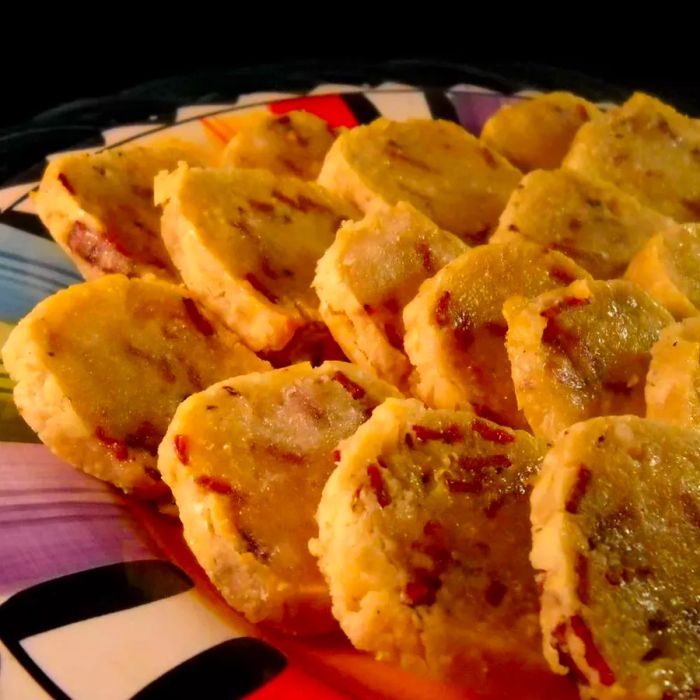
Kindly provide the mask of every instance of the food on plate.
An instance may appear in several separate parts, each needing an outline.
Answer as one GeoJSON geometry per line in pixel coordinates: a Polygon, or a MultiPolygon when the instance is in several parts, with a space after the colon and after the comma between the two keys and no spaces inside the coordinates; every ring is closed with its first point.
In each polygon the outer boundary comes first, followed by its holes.
{"type": "Polygon", "coordinates": [[[543,458],[544,446],[526,432],[504,429],[471,413],[427,409],[417,401],[389,399],[375,411],[369,421],[339,445],[338,466],[325,485],[317,514],[319,537],[310,544],[330,588],[333,612],[353,644],[384,660],[397,661],[407,668],[462,682],[466,663],[472,669],[506,657],[522,666],[541,666],[537,592],[530,562],[529,483],[543,458]]]}
{"type": "Polygon", "coordinates": [[[188,396],[223,378],[269,367],[243,345],[238,337],[221,324],[182,288],[162,281],[127,278],[121,275],[110,275],[91,282],[75,285],[40,302],[13,330],[3,348],[3,362],[15,382],[14,401],[25,420],[54,453],[76,467],[139,497],[160,499],[169,495],[156,467],[157,448],[179,403],[188,396]]]}
{"type": "Polygon", "coordinates": [[[434,221],[439,227],[456,235],[469,244],[484,243],[492,232],[511,192],[520,180],[521,172],[457,124],[443,120],[413,119],[401,122],[380,118],[368,125],[357,127],[340,135],[329,151],[318,179],[319,183],[365,212],[371,203],[379,200],[391,205],[405,200],[434,221]]]}
{"type": "Polygon", "coordinates": [[[700,224],[687,224],[668,227],[651,238],[632,260],[624,276],[637,283],[663,304],[678,319],[700,315],[700,224]]]}
{"type": "Polygon", "coordinates": [[[559,167],[576,133],[582,125],[599,116],[600,112],[597,107],[585,99],[568,92],[552,92],[538,95],[503,106],[487,120],[482,129],[480,138],[483,143],[502,155],[524,172],[540,169],[551,169],[559,167]]]}
{"type": "Polygon", "coordinates": [[[379,202],[372,206],[361,221],[344,223],[337,233],[335,240],[319,261],[313,284],[321,301],[320,310],[321,316],[348,357],[359,365],[372,370],[379,376],[401,387],[405,387],[411,370],[411,365],[403,349],[404,328],[402,314],[404,307],[415,295],[421,283],[468,249],[459,238],[439,228],[406,201],[391,207],[379,202]]]}
{"type": "Polygon", "coordinates": [[[650,351],[663,329],[674,321],[672,316],[657,302],[634,283],[620,280],[604,281],[578,280],[569,286],[544,293],[534,299],[512,298],[505,303],[504,312],[508,325],[506,345],[511,364],[513,381],[518,402],[535,434],[550,439],[556,438],[562,430],[579,421],[596,416],[619,414],[645,415],[644,386],[651,356],[650,351]]]}
{"type": "Polygon", "coordinates": [[[685,427],[700,427],[700,318],[690,318],[672,325],[662,331],[659,339],[651,350],[651,358],[645,391],[647,417],[653,419],[685,427]]]}
{"type": "Polygon", "coordinates": [[[336,131],[324,120],[310,113],[302,111],[293,111],[283,114],[274,114],[267,112],[256,113],[243,122],[223,152],[222,165],[243,168],[262,168],[279,175],[295,176],[305,180],[314,180],[318,176],[325,156],[337,136],[336,131]]]}
{"type": "Polygon", "coordinates": [[[86,279],[93,279],[106,273],[121,273],[133,278],[151,274],[170,281],[179,281],[179,276],[169,257],[160,235],[160,214],[153,202],[153,180],[158,171],[174,169],[181,160],[196,165],[204,164],[203,152],[198,146],[182,141],[170,139],[147,146],[138,145],[89,153],[83,152],[65,154],[50,160],[34,198],[34,203],[42,221],[56,241],[72,260],[86,279]]]}
{"type": "Polygon", "coordinates": [[[242,376],[221,382],[187,399],[177,411],[160,448],[159,467],[175,498],[190,549],[227,602],[254,622],[265,622],[295,633],[316,633],[334,628],[328,591],[306,543],[317,532],[313,517],[325,482],[334,467],[334,452],[339,441],[353,433],[387,397],[400,395],[393,387],[349,363],[329,362],[315,369],[305,362],[288,368],[242,376]]]}
{"type": "Polygon", "coordinates": [[[679,222],[700,221],[700,121],[682,115],[671,107],[648,95],[636,93],[627,102],[579,129],[563,165],[584,175],[608,180],[649,207],[679,222]]]}
{"type": "Polygon", "coordinates": [[[544,653],[553,671],[574,674],[583,698],[664,700],[696,697],[700,686],[700,636],[698,632],[698,582],[700,578],[700,433],[631,416],[595,418],[571,427],[546,457],[532,494],[533,549],[531,559],[542,587],[541,617],[544,653]]]}
{"type": "Polygon", "coordinates": [[[155,183],[155,199],[163,208],[162,233],[165,244],[186,285],[203,299],[254,351],[279,350],[287,344],[298,329],[311,322],[320,321],[317,296],[310,287],[316,263],[333,241],[336,231],[344,219],[352,218],[352,210],[318,185],[293,178],[278,177],[264,170],[191,168],[182,163],[176,171],[159,174],[155,183]]]}
{"type": "Polygon", "coordinates": [[[563,287],[578,279],[590,276],[565,255],[525,242],[475,247],[454,260],[423,284],[414,300],[406,306],[404,313],[406,352],[419,373],[415,391],[428,405],[439,408],[473,408],[478,414],[505,425],[522,428],[527,427],[525,418],[518,408],[511,378],[511,369],[505,347],[506,322],[502,313],[503,303],[513,295],[534,296],[546,290],[563,287]]]}
{"type": "Polygon", "coordinates": [[[493,244],[525,239],[566,254],[598,279],[621,277],[630,261],[650,237],[673,224],[672,220],[645,206],[610,183],[587,178],[568,170],[538,171],[527,174],[512,194],[500,218],[497,230],[490,239],[493,244]]]}

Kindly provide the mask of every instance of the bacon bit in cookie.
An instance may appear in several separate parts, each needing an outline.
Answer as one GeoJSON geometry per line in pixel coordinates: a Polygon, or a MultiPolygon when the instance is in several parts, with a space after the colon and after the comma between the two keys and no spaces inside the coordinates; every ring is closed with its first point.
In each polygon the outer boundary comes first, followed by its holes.
{"type": "Polygon", "coordinates": [[[550,278],[567,286],[575,281],[576,277],[566,270],[560,267],[555,266],[551,268],[548,272],[550,278]]]}
{"type": "Polygon", "coordinates": [[[546,319],[552,319],[559,315],[565,308],[573,308],[590,304],[591,300],[587,298],[581,298],[569,296],[558,302],[553,306],[540,312],[540,316],[546,319]]]}
{"type": "Polygon", "coordinates": [[[550,644],[557,652],[560,665],[568,669],[571,676],[582,686],[589,686],[588,680],[583,673],[574,662],[567,649],[566,634],[566,624],[562,622],[553,630],[550,644]]]}
{"type": "Polygon", "coordinates": [[[436,322],[439,327],[446,327],[449,323],[449,316],[450,292],[446,290],[440,297],[437,302],[434,313],[436,322]]]}
{"type": "Polygon", "coordinates": [[[508,444],[515,441],[515,436],[505,430],[498,428],[494,428],[487,423],[478,419],[472,421],[471,427],[476,432],[485,440],[499,444],[508,444]]]}
{"type": "Polygon", "coordinates": [[[506,500],[506,496],[499,496],[499,497],[490,502],[484,509],[484,513],[487,518],[492,519],[496,516],[498,512],[504,504],[506,500]]]}
{"type": "Polygon", "coordinates": [[[245,543],[247,551],[257,558],[263,561],[267,560],[269,556],[268,552],[263,548],[261,546],[254,536],[246,530],[240,527],[239,532],[241,538],[245,543]]]}
{"type": "Polygon", "coordinates": [[[206,475],[200,475],[195,480],[196,484],[211,491],[220,495],[234,495],[234,489],[229,484],[222,480],[206,475]]]}
{"type": "Polygon", "coordinates": [[[520,230],[518,226],[514,224],[510,224],[508,227],[508,230],[514,232],[520,232],[520,230]]]}
{"type": "Polygon", "coordinates": [[[206,317],[202,314],[194,300],[188,297],[183,297],[182,302],[188,317],[197,330],[205,336],[210,336],[215,333],[215,329],[206,317]]]}
{"type": "Polygon", "coordinates": [[[463,433],[457,424],[450,424],[447,428],[440,430],[433,429],[419,425],[413,425],[412,427],[416,437],[421,442],[425,441],[436,440],[449,444],[453,444],[463,440],[463,433]]]}
{"type": "Polygon", "coordinates": [[[161,473],[156,469],[152,467],[144,467],[144,471],[152,480],[157,481],[161,481],[162,477],[161,473]]]}
{"type": "Polygon", "coordinates": [[[461,312],[455,321],[453,328],[453,333],[457,344],[461,349],[465,351],[471,346],[474,341],[474,335],[472,323],[468,316],[465,313],[461,312]]]}
{"type": "Polygon", "coordinates": [[[586,556],[581,553],[578,553],[576,558],[575,567],[575,572],[577,576],[577,593],[580,601],[585,605],[587,605],[589,601],[589,588],[588,565],[588,560],[586,556]]]}
{"type": "Polygon", "coordinates": [[[332,379],[340,384],[350,395],[355,400],[362,399],[367,394],[364,388],[350,379],[342,371],[336,371],[333,376],[332,379]]]}
{"type": "Polygon", "coordinates": [[[118,461],[125,461],[128,457],[128,448],[125,442],[107,435],[104,429],[100,425],[96,429],[95,434],[96,438],[109,449],[118,461]]]}
{"type": "Polygon", "coordinates": [[[370,480],[370,485],[375,494],[378,503],[381,508],[388,506],[392,501],[391,497],[387,489],[378,467],[376,464],[370,464],[367,468],[367,474],[370,480]]]}
{"type": "Polygon", "coordinates": [[[399,314],[400,308],[398,300],[392,297],[390,297],[383,302],[382,305],[388,312],[394,314],[399,314]]]}
{"type": "Polygon", "coordinates": [[[266,257],[262,257],[260,263],[263,274],[270,279],[275,280],[279,277],[278,273],[273,270],[269,261],[266,257]]]}
{"type": "Polygon", "coordinates": [[[253,210],[264,213],[269,213],[274,211],[274,205],[269,203],[256,200],[250,199],[248,203],[253,210]]]}
{"type": "Polygon", "coordinates": [[[495,455],[477,456],[461,456],[458,460],[458,464],[461,468],[470,470],[474,469],[495,468],[499,470],[510,467],[512,463],[510,459],[505,454],[493,454],[495,455]]]}
{"type": "Polygon", "coordinates": [[[633,392],[633,387],[628,386],[626,382],[620,381],[616,382],[612,382],[608,381],[603,383],[603,389],[607,390],[619,395],[629,395],[633,392]]]}
{"type": "Polygon", "coordinates": [[[663,653],[661,649],[653,647],[646,652],[641,658],[641,662],[651,662],[663,656],[663,653]]]}
{"type": "Polygon", "coordinates": [[[404,589],[404,597],[407,603],[411,606],[431,605],[435,602],[437,593],[442,585],[439,576],[428,570],[419,568],[414,571],[412,580],[407,583],[404,589]]]}
{"type": "Polygon", "coordinates": [[[404,350],[404,340],[402,335],[394,323],[390,322],[384,323],[384,331],[388,341],[391,346],[396,349],[402,351],[404,350]]]}
{"type": "Polygon", "coordinates": [[[187,436],[179,434],[174,437],[174,445],[175,451],[179,460],[183,465],[187,465],[189,462],[189,444],[187,436]]]}
{"type": "Polygon", "coordinates": [[[494,607],[498,607],[503,600],[508,590],[506,585],[495,579],[492,578],[484,592],[485,599],[488,604],[494,607]]]}
{"type": "Polygon", "coordinates": [[[245,277],[246,281],[253,287],[253,289],[265,297],[271,303],[276,303],[280,300],[275,294],[259,281],[259,280],[253,273],[248,273],[245,277]]]}
{"type": "Polygon", "coordinates": [[[128,447],[132,448],[143,449],[153,456],[157,456],[158,447],[162,439],[162,432],[156,428],[153,424],[148,421],[143,421],[137,428],[135,432],[127,434],[124,441],[128,447]]]}
{"type": "Polygon", "coordinates": [[[481,146],[480,152],[485,162],[488,166],[492,168],[496,168],[498,164],[496,159],[491,151],[487,148],[481,146]]]}
{"type": "Polygon", "coordinates": [[[590,481],[592,477],[592,472],[586,466],[582,465],[577,473],[576,480],[567,500],[565,506],[566,511],[571,514],[577,514],[580,503],[586,492],[590,481]]]}
{"type": "Polygon", "coordinates": [[[423,532],[426,536],[431,537],[442,537],[444,534],[444,529],[442,525],[435,521],[429,520],[424,524],[423,532]]]}
{"type": "Polygon", "coordinates": [[[578,103],[576,107],[577,114],[581,121],[590,121],[590,116],[587,109],[585,105],[578,103]]]}
{"type": "Polygon", "coordinates": [[[682,493],[680,496],[680,500],[686,520],[694,527],[700,529],[700,510],[696,501],[693,496],[687,493],[682,493]]]}
{"type": "Polygon", "coordinates": [[[613,685],[615,681],[615,675],[605,659],[596,646],[591,632],[581,616],[576,615],[571,618],[571,626],[574,633],[583,642],[585,650],[585,658],[588,665],[598,672],[600,683],[605,686],[613,685]]]}
{"type": "Polygon", "coordinates": [[[222,385],[221,388],[232,397],[237,397],[241,395],[240,392],[239,392],[232,387],[228,385],[222,385]]]}
{"type": "Polygon", "coordinates": [[[63,173],[58,173],[58,179],[62,186],[71,194],[75,196],[76,192],[67,176],[63,173]]]}
{"type": "Polygon", "coordinates": [[[416,249],[421,259],[424,270],[430,275],[434,274],[435,270],[429,245],[425,241],[421,241],[416,244],[416,249]]]}
{"type": "Polygon", "coordinates": [[[694,219],[700,219],[700,199],[696,199],[692,200],[688,199],[681,199],[682,203],[692,214],[694,219]]]}
{"type": "Polygon", "coordinates": [[[337,449],[333,451],[333,460],[335,463],[339,463],[341,459],[341,454],[340,450],[337,449]]]}
{"type": "Polygon", "coordinates": [[[414,449],[414,443],[412,435],[410,433],[406,433],[405,436],[405,443],[409,449],[414,449]]]}
{"type": "Polygon", "coordinates": [[[653,617],[649,618],[647,622],[647,629],[651,632],[661,632],[668,629],[671,624],[664,618],[662,614],[658,614],[653,617]]]}

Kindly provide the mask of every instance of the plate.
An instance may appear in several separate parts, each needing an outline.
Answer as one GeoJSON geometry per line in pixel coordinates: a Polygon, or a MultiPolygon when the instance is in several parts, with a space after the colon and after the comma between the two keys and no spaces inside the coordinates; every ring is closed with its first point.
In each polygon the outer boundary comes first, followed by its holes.
{"type": "MultiPolygon", "coordinates": [[[[404,700],[513,697],[524,698],[577,698],[575,689],[562,678],[544,674],[529,675],[514,666],[494,669],[492,680],[478,688],[470,684],[470,669],[464,668],[464,687],[447,686],[415,677],[352,649],[340,633],[313,639],[290,639],[252,626],[222,603],[183,543],[178,524],[61,462],[40,445],[15,411],[11,398],[11,380],[0,366],[0,697],[121,700],[183,697],[232,698],[400,698],[404,700]]],[[[385,83],[372,88],[332,84],[321,85],[308,94],[270,92],[246,94],[229,103],[183,105],[165,115],[156,113],[138,123],[114,126],[70,149],[98,150],[168,136],[187,138],[211,149],[221,148],[235,132],[237,121],[254,111],[267,110],[277,114],[301,108],[325,119],[330,125],[352,127],[382,115],[399,120],[411,117],[433,117],[456,121],[476,135],[494,110],[528,93],[506,94],[473,85],[425,90],[398,83],[385,83]]],[[[34,211],[31,195],[46,160],[19,174],[0,193],[0,345],[15,322],[45,296],[82,279],[45,231],[34,211]]]]}

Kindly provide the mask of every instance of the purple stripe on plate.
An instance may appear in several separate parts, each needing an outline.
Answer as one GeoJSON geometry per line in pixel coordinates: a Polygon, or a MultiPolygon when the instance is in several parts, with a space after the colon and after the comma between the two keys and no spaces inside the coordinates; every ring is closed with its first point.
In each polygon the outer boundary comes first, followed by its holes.
{"type": "Polygon", "coordinates": [[[470,132],[476,136],[479,135],[484,124],[501,106],[514,103],[523,99],[522,97],[506,96],[495,94],[469,93],[457,91],[449,94],[459,117],[460,123],[470,132]]]}
{"type": "Polygon", "coordinates": [[[139,524],[131,517],[123,497],[106,485],[74,469],[53,456],[44,446],[14,443],[0,443],[0,482],[7,497],[0,507],[0,565],[0,596],[5,596],[45,580],[108,564],[153,558],[159,558],[139,524]],[[50,501],[52,495],[63,494],[58,500],[50,501]],[[71,500],[69,493],[83,494],[71,500]]]}

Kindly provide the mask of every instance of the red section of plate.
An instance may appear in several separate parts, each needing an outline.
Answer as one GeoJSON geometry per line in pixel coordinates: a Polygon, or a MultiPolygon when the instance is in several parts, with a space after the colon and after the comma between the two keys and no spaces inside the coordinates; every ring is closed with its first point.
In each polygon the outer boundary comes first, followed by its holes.
{"type": "Polygon", "coordinates": [[[359,125],[357,120],[343,99],[337,95],[317,95],[286,99],[274,102],[269,105],[270,111],[275,114],[283,114],[296,110],[302,110],[313,114],[323,119],[333,127],[353,127],[359,125]]]}

